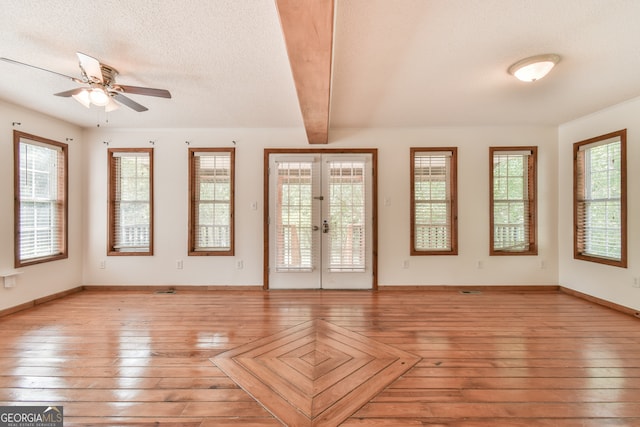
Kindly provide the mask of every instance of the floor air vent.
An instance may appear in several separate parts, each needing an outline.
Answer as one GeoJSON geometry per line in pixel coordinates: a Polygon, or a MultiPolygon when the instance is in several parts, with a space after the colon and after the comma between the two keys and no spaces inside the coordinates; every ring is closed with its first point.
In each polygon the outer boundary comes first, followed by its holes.
{"type": "Polygon", "coordinates": [[[481,294],[482,292],[478,290],[461,290],[460,293],[463,294],[481,294]]]}
{"type": "Polygon", "coordinates": [[[169,289],[165,290],[158,290],[154,292],[157,294],[175,294],[176,292],[176,290],[174,289],[169,289]]]}

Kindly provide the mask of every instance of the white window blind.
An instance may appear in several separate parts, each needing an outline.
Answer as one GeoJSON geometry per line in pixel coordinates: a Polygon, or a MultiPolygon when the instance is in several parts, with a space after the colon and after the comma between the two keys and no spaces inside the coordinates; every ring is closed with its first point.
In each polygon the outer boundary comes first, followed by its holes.
{"type": "Polygon", "coordinates": [[[576,229],[577,237],[577,247],[580,254],[620,261],[622,257],[622,172],[621,142],[620,138],[616,138],[580,146],[576,157],[577,167],[577,225],[576,229]]]}
{"type": "Polygon", "coordinates": [[[123,253],[151,253],[152,195],[152,149],[130,151],[111,149],[111,164],[112,204],[111,211],[113,228],[112,233],[111,251],[123,253]]]}
{"type": "Polygon", "coordinates": [[[333,271],[341,271],[360,272],[365,270],[366,264],[366,243],[365,222],[366,214],[365,161],[345,161],[328,161],[329,179],[329,257],[328,270],[333,271]]]}
{"type": "Polygon", "coordinates": [[[313,239],[313,194],[320,194],[313,179],[313,171],[316,166],[313,159],[306,160],[276,161],[277,185],[276,212],[276,268],[278,272],[293,271],[312,271],[316,266],[318,255],[314,250],[313,239]]]}
{"type": "Polygon", "coordinates": [[[517,253],[528,252],[532,250],[533,236],[532,221],[534,197],[532,167],[532,158],[533,152],[529,150],[515,149],[511,150],[492,150],[492,215],[493,219],[492,246],[493,252],[508,252],[517,253]]]}
{"type": "Polygon", "coordinates": [[[16,233],[18,237],[16,264],[18,266],[55,257],[66,257],[66,157],[66,145],[58,143],[54,144],[32,139],[25,137],[20,137],[18,146],[19,184],[17,199],[19,204],[16,233]]]}
{"type": "Polygon", "coordinates": [[[233,177],[232,150],[221,150],[213,149],[205,151],[193,148],[192,153],[192,208],[192,237],[191,252],[208,252],[229,253],[232,248],[232,217],[233,177]]]}
{"type": "Polygon", "coordinates": [[[412,251],[417,253],[424,252],[431,253],[444,252],[452,252],[454,248],[454,230],[453,195],[452,164],[454,152],[450,150],[438,150],[420,151],[420,149],[412,149],[413,159],[412,171],[413,211],[413,234],[412,251]]]}

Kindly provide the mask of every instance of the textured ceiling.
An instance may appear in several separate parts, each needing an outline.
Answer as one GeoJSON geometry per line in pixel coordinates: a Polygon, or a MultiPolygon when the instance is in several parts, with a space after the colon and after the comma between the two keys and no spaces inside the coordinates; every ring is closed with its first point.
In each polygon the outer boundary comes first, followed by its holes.
{"type": "MultiPolygon", "coordinates": [[[[487,125],[555,125],[640,95],[640,42],[640,0],[336,0],[336,11],[330,127],[401,127],[487,125]],[[530,84],[519,82],[505,72],[509,65],[524,57],[541,53],[560,53],[562,60],[546,79],[530,84]]],[[[303,127],[302,119],[274,0],[109,1],[91,2],[71,0],[3,0],[0,18],[0,56],[79,77],[76,50],[91,55],[119,70],[118,83],[170,89],[173,99],[130,95],[150,110],[139,114],[125,107],[108,114],[98,107],[86,109],[72,99],[51,95],[76,87],[76,83],[49,73],[0,61],[0,98],[83,126],[140,127],[303,127]]]]}

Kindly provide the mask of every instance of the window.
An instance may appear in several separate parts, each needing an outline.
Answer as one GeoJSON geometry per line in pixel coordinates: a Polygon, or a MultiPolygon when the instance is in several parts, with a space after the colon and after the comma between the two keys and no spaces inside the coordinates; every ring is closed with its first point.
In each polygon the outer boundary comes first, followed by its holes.
{"type": "Polygon", "coordinates": [[[234,224],[233,217],[234,195],[234,158],[235,152],[233,148],[191,148],[189,152],[189,182],[190,190],[189,219],[189,255],[234,255],[234,224]]]}
{"type": "Polygon", "coordinates": [[[15,236],[15,268],[43,262],[51,261],[68,257],[67,246],[67,190],[68,186],[67,165],[67,145],[14,130],[15,236]]]}
{"type": "Polygon", "coordinates": [[[457,148],[411,148],[411,233],[411,255],[457,255],[457,202],[456,198],[457,184],[457,148]]]}
{"type": "Polygon", "coordinates": [[[621,267],[627,268],[626,207],[626,129],[573,144],[574,160],[574,258],[621,267]]]}
{"type": "Polygon", "coordinates": [[[147,149],[108,149],[109,161],[109,218],[108,255],[153,255],[153,148],[147,149]]]}
{"type": "Polygon", "coordinates": [[[536,232],[536,191],[537,147],[490,147],[490,255],[537,255],[536,232]]]}

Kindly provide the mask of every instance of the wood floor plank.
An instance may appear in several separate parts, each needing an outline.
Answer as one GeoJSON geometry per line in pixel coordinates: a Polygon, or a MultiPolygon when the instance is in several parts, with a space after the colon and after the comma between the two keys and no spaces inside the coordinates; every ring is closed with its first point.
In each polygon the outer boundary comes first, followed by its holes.
{"type": "Polygon", "coordinates": [[[376,396],[371,402],[394,402],[398,403],[415,402],[542,402],[548,403],[569,402],[588,402],[592,403],[603,402],[626,402],[631,403],[638,402],[637,390],[618,390],[614,393],[609,389],[495,389],[412,389],[408,390],[402,389],[388,389],[376,396]]]}
{"type": "Polygon", "coordinates": [[[519,418],[511,417],[504,419],[471,419],[451,418],[447,419],[439,418],[431,419],[427,420],[418,418],[419,419],[393,418],[388,417],[383,419],[359,418],[351,418],[340,426],[345,427],[410,427],[417,426],[422,427],[426,426],[433,427],[496,427],[500,426],[517,427],[631,427],[636,424],[629,424],[629,420],[625,419],[611,418],[607,419],[603,418],[589,419],[580,418],[576,419],[540,418],[519,418]]]}
{"type": "Polygon", "coordinates": [[[253,401],[246,393],[239,389],[58,389],[44,388],[40,389],[30,388],[1,388],[0,393],[0,400],[9,401],[32,402],[44,401],[55,402],[83,402],[106,401],[147,402],[238,402],[253,401]]]}
{"type": "MultiPolygon", "coordinates": [[[[395,351],[416,356],[416,365],[383,383],[384,390],[372,392],[366,380],[351,393],[368,396],[361,408],[351,409],[348,376],[333,387],[308,388],[317,398],[315,404],[332,416],[310,423],[295,415],[279,418],[290,425],[314,425],[329,427],[340,422],[343,427],[437,426],[450,427],[615,427],[640,425],[640,320],[560,292],[493,291],[484,287],[481,293],[469,295],[447,290],[428,292],[419,290],[369,291],[266,291],[259,290],[191,291],[163,294],[142,290],[83,291],[0,318],[0,405],[63,405],[66,426],[258,427],[283,424],[213,362],[220,356],[256,343],[266,343],[265,354],[273,359],[254,362],[270,372],[263,378],[319,378],[334,373],[338,378],[351,357],[374,350],[376,343],[386,346],[389,357],[395,351]],[[308,322],[321,320],[340,333],[325,333],[332,348],[311,341],[290,352],[275,341],[308,328],[308,322]],[[361,348],[348,349],[360,340],[361,348]],[[336,401],[332,393],[345,395],[336,401]]],[[[264,382],[259,398],[268,399],[272,389],[264,382]]],[[[281,401],[280,410],[285,411],[289,402],[281,401]]]]}
{"type": "Polygon", "coordinates": [[[195,418],[191,419],[182,417],[180,418],[163,418],[160,423],[157,418],[135,417],[137,418],[116,417],[108,419],[97,417],[65,417],[64,424],[65,427],[80,427],[97,426],[112,427],[116,426],[121,427],[154,427],[158,426],[167,427],[202,427],[205,421],[201,418],[195,418]]]}
{"type": "Polygon", "coordinates": [[[636,420],[640,420],[640,403],[636,402],[607,402],[587,403],[583,402],[557,403],[543,403],[535,402],[517,403],[493,402],[489,405],[482,402],[442,403],[425,403],[421,402],[391,405],[379,403],[370,403],[353,415],[357,417],[367,417],[422,418],[488,418],[492,419],[519,418],[611,418],[615,417],[636,420]]]}

